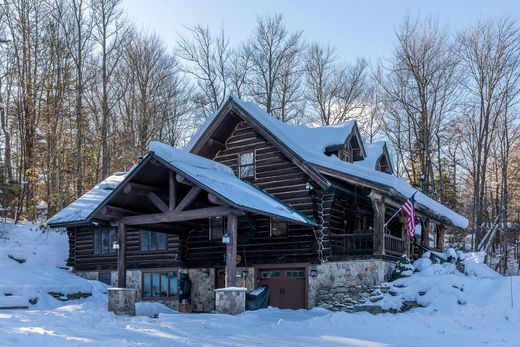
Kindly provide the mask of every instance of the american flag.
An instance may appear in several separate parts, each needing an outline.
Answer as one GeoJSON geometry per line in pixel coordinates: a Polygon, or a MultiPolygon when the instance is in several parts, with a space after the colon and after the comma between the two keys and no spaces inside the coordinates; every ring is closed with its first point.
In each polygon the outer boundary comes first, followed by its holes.
{"type": "Polygon", "coordinates": [[[415,192],[404,204],[402,207],[402,211],[407,215],[408,219],[407,229],[407,233],[409,237],[414,237],[415,235],[415,229],[416,225],[415,220],[415,198],[414,200],[415,192]]]}

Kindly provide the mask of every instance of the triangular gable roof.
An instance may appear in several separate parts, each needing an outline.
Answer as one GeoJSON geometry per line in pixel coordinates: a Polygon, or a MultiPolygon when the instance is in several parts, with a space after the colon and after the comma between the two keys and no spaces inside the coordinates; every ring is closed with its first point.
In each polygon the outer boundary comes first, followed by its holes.
{"type": "Polygon", "coordinates": [[[232,169],[225,165],[190,153],[159,142],[152,142],[149,147],[152,152],[175,170],[181,173],[187,179],[199,186],[213,193],[221,199],[232,206],[251,212],[278,217],[297,223],[316,226],[316,223],[301,213],[290,207],[281,201],[253,185],[236,177],[232,169]]]}
{"type": "MultiPolygon", "coordinates": [[[[396,197],[404,201],[416,191],[410,184],[395,176],[343,161],[335,156],[325,156],[325,149],[338,143],[338,138],[344,135],[349,126],[354,127],[356,122],[348,122],[338,127],[333,126],[312,128],[287,124],[280,121],[263,110],[252,102],[246,102],[234,97],[230,97],[217,113],[209,119],[195,135],[194,139],[187,144],[186,149],[192,151],[202,145],[201,140],[212,127],[213,123],[223,116],[233,103],[246,113],[253,122],[271,135],[280,144],[290,150],[305,167],[321,177],[325,174],[332,173],[342,175],[347,178],[351,177],[377,186],[386,189],[396,197]]],[[[422,193],[418,192],[415,196],[418,208],[423,210],[460,228],[466,228],[469,223],[467,219],[422,193]]]]}
{"type": "Polygon", "coordinates": [[[365,159],[353,162],[353,164],[362,166],[371,169],[375,169],[378,161],[384,155],[386,156],[392,173],[394,172],[392,162],[388,151],[387,146],[385,141],[377,141],[379,142],[365,143],[364,142],[364,146],[366,151],[366,155],[365,159]]]}
{"type": "Polygon", "coordinates": [[[127,173],[116,174],[111,176],[97,185],[91,190],[63,209],[54,216],[48,220],[47,224],[52,227],[60,227],[78,225],[89,223],[96,212],[110,201],[111,196],[123,186],[134,174],[146,159],[155,158],[162,162],[165,166],[179,173],[188,180],[216,196],[223,201],[234,207],[251,212],[279,218],[300,224],[316,226],[316,223],[305,215],[297,211],[281,201],[251,184],[236,177],[231,169],[224,165],[159,142],[151,142],[150,151],[144,159],[127,173]]]}

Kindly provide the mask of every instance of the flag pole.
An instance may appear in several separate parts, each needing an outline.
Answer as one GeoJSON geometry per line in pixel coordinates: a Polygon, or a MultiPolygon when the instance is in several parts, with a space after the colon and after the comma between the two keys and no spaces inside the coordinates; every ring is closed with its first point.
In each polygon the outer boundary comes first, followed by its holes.
{"type": "MultiPolygon", "coordinates": [[[[383,228],[385,229],[387,226],[395,217],[402,209],[402,205],[391,217],[384,225],[383,228]]],[[[410,196],[412,197],[420,190],[418,189],[410,196]]]]}

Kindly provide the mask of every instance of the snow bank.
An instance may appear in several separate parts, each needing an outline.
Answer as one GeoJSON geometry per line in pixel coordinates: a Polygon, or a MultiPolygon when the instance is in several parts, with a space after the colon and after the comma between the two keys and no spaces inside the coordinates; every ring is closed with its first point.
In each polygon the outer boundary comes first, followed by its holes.
{"type": "Polygon", "coordinates": [[[61,302],[48,294],[53,293],[69,294],[103,292],[106,288],[105,284],[95,281],[88,281],[73,274],[64,266],[68,255],[68,241],[67,236],[64,232],[50,231],[43,231],[33,224],[27,223],[14,224],[8,223],[0,223],[0,266],[2,273],[0,280],[0,301],[8,302],[14,300],[9,297],[18,297],[17,301],[28,303],[32,302],[31,307],[43,309],[61,306],[61,302]]]}

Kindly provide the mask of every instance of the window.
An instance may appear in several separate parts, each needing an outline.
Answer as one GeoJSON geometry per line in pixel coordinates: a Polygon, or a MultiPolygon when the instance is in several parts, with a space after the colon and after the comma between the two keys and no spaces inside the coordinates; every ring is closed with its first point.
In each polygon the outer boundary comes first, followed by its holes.
{"type": "Polygon", "coordinates": [[[177,296],[177,272],[169,271],[165,271],[161,272],[143,272],[143,280],[142,293],[144,298],[166,298],[173,297],[177,296]]]}
{"type": "Polygon", "coordinates": [[[94,231],[94,250],[95,254],[115,253],[115,251],[113,247],[113,243],[117,241],[117,232],[115,228],[107,227],[103,227],[94,231]]]}
{"type": "Polygon", "coordinates": [[[246,152],[248,153],[243,153],[239,155],[239,177],[242,178],[250,177],[254,177],[255,173],[254,156],[254,152],[246,152]]]}
{"type": "Polygon", "coordinates": [[[282,236],[287,235],[287,223],[283,221],[280,221],[275,219],[271,219],[270,228],[270,235],[271,237],[276,236],[282,236]]]}
{"type": "Polygon", "coordinates": [[[102,282],[108,285],[111,285],[111,273],[109,272],[102,272],[98,273],[98,281],[102,282]]]}
{"type": "Polygon", "coordinates": [[[291,270],[285,272],[285,277],[288,278],[305,278],[305,274],[304,270],[291,270]]]}
{"type": "Polygon", "coordinates": [[[221,240],[224,233],[224,230],[226,226],[225,220],[223,217],[219,216],[220,217],[214,217],[209,219],[209,239],[212,240],[221,240]]]}
{"type": "Polygon", "coordinates": [[[350,162],[350,160],[349,151],[346,149],[339,149],[338,152],[338,158],[343,161],[350,162]]]}
{"type": "Polygon", "coordinates": [[[261,276],[263,280],[264,279],[275,278],[279,278],[280,276],[280,271],[263,271],[261,276]]]}
{"type": "Polygon", "coordinates": [[[167,235],[164,233],[142,230],[141,233],[141,251],[150,251],[167,250],[167,235]]]}

